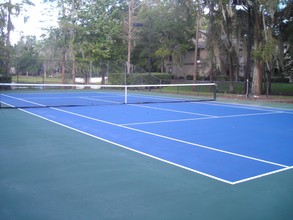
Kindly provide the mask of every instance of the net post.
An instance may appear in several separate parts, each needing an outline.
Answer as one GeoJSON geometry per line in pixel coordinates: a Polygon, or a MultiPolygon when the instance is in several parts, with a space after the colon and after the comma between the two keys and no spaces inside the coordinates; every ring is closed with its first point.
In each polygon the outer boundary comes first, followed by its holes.
{"type": "Polygon", "coordinates": [[[214,95],[213,100],[216,101],[217,95],[217,85],[215,82],[213,86],[214,87],[213,92],[213,94],[214,92],[213,97],[214,95]]]}
{"type": "Polygon", "coordinates": [[[128,100],[127,99],[127,94],[128,90],[127,92],[128,88],[129,87],[125,86],[124,91],[124,104],[127,104],[128,100]]]}
{"type": "Polygon", "coordinates": [[[249,96],[249,79],[247,79],[246,82],[246,97],[248,100],[249,96]]]}

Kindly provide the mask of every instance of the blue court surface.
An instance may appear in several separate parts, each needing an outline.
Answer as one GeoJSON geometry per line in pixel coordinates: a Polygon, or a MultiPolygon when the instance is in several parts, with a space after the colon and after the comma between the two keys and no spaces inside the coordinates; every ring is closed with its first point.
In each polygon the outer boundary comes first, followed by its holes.
{"type": "MultiPolygon", "coordinates": [[[[287,170],[293,168],[293,110],[234,104],[227,104],[215,101],[209,102],[160,103],[152,104],[110,104],[95,106],[85,106],[63,107],[61,104],[72,98],[76,101],[83,102],[88,99],[92,101],[104,99],[105,95],[98,94],[96,98],[91,94],[90,99],[84,92],[83,96],[72,97],[67,94],[54,94],[60,105],[55,107],[42,108],[40,106],[46,105],[54,98],[52,94],[48,94],[44,100],[37,95],[27,94],[3,96],[6,105],[15,106],[16,102],[29,103],[40,108],[19,108],[22,111],[78,132],[110,143],[118,147],[133,151],[151,158],[182,168],[228,184],[237,184],[287,170]]],[[[117,97],[113,97],[112,102],[116,102],[117,97]]]]}
{"type": "MultiPolygon", "coordinates": [[[[42,94],[34,92],[0,91],[0,219],[59,220],[90,220],[103,219],[148,220],[177,219],[192,220],[196,219],[205,220],[289,220],[293,219],[293,109],[291,104],[286,108],[226,103],[218,101],[194,102],[173,102],[165,94],[163,97],[130,93],[128,97],[130,103],[145,101],[145,104],[123,104],[123,94],[118,92],[109,93],[101,89],[98,93],[59,91],[55,92],[42,90],[42,94]],[[153,98],[160,103],[149,103],[153,98]]],[[[180,101],[182,97],[175,96],[180,101]]]]}

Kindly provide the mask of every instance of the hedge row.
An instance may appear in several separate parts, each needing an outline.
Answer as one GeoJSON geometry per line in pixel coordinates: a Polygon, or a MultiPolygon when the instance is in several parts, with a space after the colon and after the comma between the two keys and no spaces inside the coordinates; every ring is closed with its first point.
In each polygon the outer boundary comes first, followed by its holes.
{"type": "MultiPolygon", "coordinates": [[[[0,83],[11,83],[12,81],[12,77],[10,76],[1,76],[0,74],[0,83]]],[[[0,86],[0,90],[5,90],[10,89],[10,86],[0,86]]]]}
{"type": "Polygon", "coordinates": [[[109,84],[120,85],[124,85],[126,79],[126,84],[129,85],[136,85],[145,84],[143,85],[150,84],[168,84],[171,82],[171,78],[170,74],[166,73],[154,73],[148,74],[150,73],[145,73],[135,74],[131,73],[127,75],[125,80],[125,74],[123,73],[115,73],[113,74],[109,74],[109,76],[108,80],[109,84]]]}
{"type": "Polygon", "coordinates": [[[0,76],[0,82],[3,83],[11,83],[12,81],[12,77],[10,76],[0,76]]]}

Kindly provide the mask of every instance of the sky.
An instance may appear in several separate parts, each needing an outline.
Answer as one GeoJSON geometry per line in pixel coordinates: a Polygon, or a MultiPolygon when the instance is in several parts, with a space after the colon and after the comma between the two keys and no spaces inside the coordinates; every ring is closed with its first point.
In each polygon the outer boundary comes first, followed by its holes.
{"type": "MultiPolygon", "coordinates": [[[[43,0],[31,0],[36,6],[26,6],[24,11],[17,17],[13,17],[12,20],[15,28],[11,35],[11,43],[13,44],[17,43],[21,36],[25,36],[30,35],[40,38],[41,35],[45,33],[44,28],[48,28],[52,26],[57,26],[57,11],[55,6],[55,10],[52,4],[44,3],[42,4],[43,0]],[[26,16],[29,19],[25,19],[26,16]]],[[[22,0],[12,0],[12,3],[18,3],[22,0]]]]}

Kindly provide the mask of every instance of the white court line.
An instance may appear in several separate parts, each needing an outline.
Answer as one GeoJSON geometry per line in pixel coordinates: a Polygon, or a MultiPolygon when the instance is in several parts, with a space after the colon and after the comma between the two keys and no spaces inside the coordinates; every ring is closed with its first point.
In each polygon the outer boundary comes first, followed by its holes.
{"type": "Polygon", "coordinates": [[[277,112],[268,112],[260,113],[242,114],[237,115],[219,116],[214,116],[202,118],[195,118],[185,119],[171,120],[153,121],[149,122],[145,122],[127,123],[121,125],[129,126],[134,125],[152,124],[169,123],[176,122],[191,121],[204,120],[219,119],[226,118],[243,117],[253,116],[264,115],[279,114],[283,112],[279,112],[275,111],[277,112]]]}
{"type": "Polygon", "coordinates": [[[84,97],[79,97],[79,98],[87,100],[97,101],[111,103],[115,104],[119,104],[123,102],[119,102],[106,100],[94,98],[84,97]]]}
{"type": "Polygon", "coordinates": [[[124,128],[126,129],[135,131],[153,136],[154,136],[170,140],[177,142],[186,144],[210,150],[227,154],[244,158],[252,160],[269,164],[282,167],[286,167],[287,168],[288,166],[281,164],[265,160],[248,156],[219,149],[210,147],[203,145],[190,142],[174,138],[146,131],[121,125],[106,121],[94,118],[80,114],[64,110],[56,108],[50,108],[58,111],[60,111],[65,113],[70,114],[84,118],[103,123],[118,127],[124,128]]]}
{"type": "Polygon", "coordinates": [[[244,179],[238,181],[232,182],[232,186],[233,185],[237,184],[242,183],[256,179],[266,176],[274,174],[288,170],[292,169],[293,167],[292,165],[291,167],[289,167],[281,169],[266,173],[259,175],[244,179]]]}
{"type": "MultiPolygon", "coordinates": [[[[31,99],[36,100],[57,99],[61,99],[59,98],[65,99],[69,99],[84,98],[89,98],[90,96],[65,96],[44,96],[42,97],[26,97],[25,100],[31,100],[31,99]]],[[[115,97],[119,97],[121,96],[102,95],[104,96],[99,96],[99,98],[105,98],[112,97],[110,98],[115,97]]],[[[62,95],[62,93],[58,93],[61,95],[62,95]]],[[[90,95],[92,96],[96,96],[94,95],[90,95]]],[[[46,94],[48,94],[47,92],[46,94]]]]}
{"type": "Polygon", "coordinates": [[[184,111],[171,109],[161,108],[148,106],[144,105],[130,104],[129,105],[138,107],[147,108],[158,110],[173,112],[178,113],[183,113],[185,114],[196,115],[210,117],[216,117],[218,116],[203,114],[197,113],[184,111]]]}
{"type": "Polygon", "coordinates": [[[236,108],[252,110],[265,111],[280,111],[283,113],[293,114],[293,110],[284,108],[280,108],[265,106],[252,105],[248,104],[232,103],[225,103],[214,101],[212,102],[192,102],[190,103],[197,104],[201,104],[215,106],[221,106],[229,108],[236,108]]]}
{"type": "Polygon", "coordinates": [[[126,126],[139,125],[154,124],[169,123],[178,122],[191,121],[204,120],[213,118],[217,118],[215,117],[208,117],[206,118],[192,118],[186,119],[168,120],[156,121],[144,122],[128,123],[122,124],[120,125],[126,126]]]}
{"type": "Polygon", "coordinates": [[[158,157],[130,148],[112,141],[99,137],[72,127],[63,124],[52,120],[34,113],[28,111],[23,109],[19,109],[19,110],[32,115],[48,121],[50,122],[61,126],[72,130],[83,134],[91,137],[117,146],[130,151],[143,155],[174,166],[199,174],[218,181],[232,185],[234,185],[249,181],[255,179],[270,175],[287,170],[292,169],[293,167],[288,167],[278,170],[270,172],[249,178],[233,182],[214,176],[206,173],[183,166],[179,164],[168,161],[158,157]]]}
{"type": "Polygon", "coordinates": [[[47,118],[39,115],[20,108],[19,109],[19,110],[32,115],[48,121],[53,123],[64,127],[83,134],[91,137],[117,146],[124,149],[143,155],[171,165],[199,174],[218,181],[226,183],[231,185],[234,183],[233,182],[214,176],[188,167],[160,158],[134,149],[117,143],[100,137],[96,136],[86,132],[80,130],[63,124],[47,118]]]}
{"type": "MultiPolygon", "coordinates": [[[[271,112],[273,111],[269,112],[257,113],[255,113],[242,114],[234,115],[220,116],[214,117],[213,118],[217,119],[226,118],[243,117],[254,116],[264,115],[279,114],[284,113],[280,111],[271,112]]],[[[202,118],[205,119],[210,119],[213,117],[210,118],[202,118]]]]}
{"type": "MultiPolygon", "coordinates": [[[[30,98],[24,99],[11,96],[3,94],[1,94],[1,95],[14,99],[18,100],[32,104],[39,106],[45,107],[48,105],[45,105],[31,101],[27,100],[28,99],[47,99],[48,97],[39,98],[30,98]]],[[[110,103],[119,104],[121,103],[119,102],[111,101],[100,99],[91,98],[85,97],[77,97],[79,98],[87,100],[97,101],[110,103]]],[[[76,97],[66,97],[65,98],[75,98],[76,100],[76,97]]],[[[55,97],[54,98],[54,99],[58,99],[60,98],[60,97],[55,97]]],[[[50,97],[48,98],[52,99],[53,99],[52,97],[50,98],[50,97]]],[[[62,97],[61,98],[63,98],[64,98],[64,97],[62,97]]]]}
{"type": "MultiPolygon", "coordinates": [[[[3,94],[1,95],[14,99],[18,100],[32,104],[39,106],[45,107],[47,106],[39,103],[34,102],[19,98],[7,95],[3,94]]],[[[11,104],[10,106],[12,106],[11,104]]]]}

